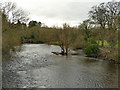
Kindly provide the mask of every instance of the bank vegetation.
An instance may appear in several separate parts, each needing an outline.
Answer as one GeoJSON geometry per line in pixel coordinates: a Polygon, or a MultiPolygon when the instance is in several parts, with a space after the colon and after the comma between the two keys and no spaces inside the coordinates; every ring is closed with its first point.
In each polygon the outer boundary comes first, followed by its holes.
{"type": "Polygon", "coordinates": [[[118,63],[118,35],[120,20],[120,9],[119,11],[120,2],[112,2],[102,3],[98,5],[92,7],[90,11],[88,13],[89,17],[88,19],[83,21],[80,25],[76,27],[71,27],[68,23],[64,23],[62,27],[58,27],[54,26],[53,27],[49,27],[45,25],[41,22],[34,21],[30,21],[28,25],[27,23],[29,19],[28,14],[21,9],[17,8],[17,7],[14,3],[10,2],[8,2],[0,4],[0,11],[2,14],[2,48],[3,56],[8,55],[9,55],[11,50],[15,52],[15,47],[25,43],[32,43],[39,44],[44,43],[49,44],[56,45],[60,46],[61,50],[60,54],[63,55],[69,55],[70,48],[77,49],[83,49],[87,56],[101,58],[106,60],[110,60],[114,61],[118,63]]]}

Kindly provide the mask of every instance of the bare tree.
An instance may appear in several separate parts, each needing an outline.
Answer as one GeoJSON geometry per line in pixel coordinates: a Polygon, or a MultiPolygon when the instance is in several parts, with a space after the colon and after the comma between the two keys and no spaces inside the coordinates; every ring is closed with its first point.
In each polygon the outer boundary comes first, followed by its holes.
{"type": "Polygon", "coordinates": [[[69,25],[65,23],[64,25],[63,23],[63,28],[58,30],[57,31],[57,39],[59,43],[59,45],[61,48],[61,54],[64,55],[68,55],[70,46],[71,46],[72,42],[72,39],[75,38],[71,36],[72,30],[72,29],[69,25]]]}
{"type": "Polygon", "coordinates": [[[90,19],[86,19],[88,20],[83,21],[83,23],[79,25],[79,30],[82,30],[85,37],[86,42],[87,41],[89,37],[90,39],[91,35],[90,34],[92,26],[90,19]]]}
{"type": "Polygon", "coordinates": [[[10,2],[6,2],[2,4],[2,10],[1,11],[6,15],[9,22],[16,23],[19,21],[22,23],[25,23],[29,20],[28,15],[29,14],[27,14],[21,9],[19,9],[17,8],[15,3],[10,2]]]}
{"type": "Polygon", "coordinates": [[[107,34],[108,31],[106,30],[117,30],[118,26],[118,19],[120,12],[118,8],[118,7],[120,3],[120,2],[110,2],[106,3],[101,3],[100,5],[92,7],[92,9],[89,13],[90,18],[92,22],[94,22],[95,25],[99,26],[99,27],[101,31],[101,36],[99,37],[103,37],[99,39],[102,41],[102,46],[104,46],[104,40],[105,40],[107,35],[109,34],[110,35],[109,33],[107,34]]]}

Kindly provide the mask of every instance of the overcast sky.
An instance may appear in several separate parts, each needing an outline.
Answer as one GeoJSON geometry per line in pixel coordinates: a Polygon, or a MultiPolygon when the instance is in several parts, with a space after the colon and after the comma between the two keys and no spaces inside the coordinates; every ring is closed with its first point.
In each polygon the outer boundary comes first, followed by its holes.
{"type": "MultiPolygon", "coordinates": [[[[44,23],[49,26],[57,25],[60,26],[64,23],[66,22],[73,26],[77,25],[83,21],[84,20],[88,18],[88,13],[92,6],[100,4],[102,2],[107,2],[112,0],[2,0],[4,3],[4,1],[8,1],[15,2],[19,8],[21,8],[27,12],[29,13],[30,20],[42,21],[40,22],[44,23]]],[[[115,0],[117,1],[119,0],[115,0]]]]}

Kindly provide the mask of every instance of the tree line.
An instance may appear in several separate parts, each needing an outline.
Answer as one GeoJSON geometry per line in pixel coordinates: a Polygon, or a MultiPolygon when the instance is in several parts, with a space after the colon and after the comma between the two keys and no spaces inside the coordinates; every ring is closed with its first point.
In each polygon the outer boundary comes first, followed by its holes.
{"type": "Polygon", "coordinates": [[[83,21],[80,25],[76,27],[71,27],[68,23],[64,23],[62,27],[49,27],[40,22],[34,21],[30,21],[28,25],[25,23],[27,23],[29,19],[28,14],[22,10],[17,8],[17,7],[14,3],[10,2],[7,2],[3,4],[0,4],[0,11],[2,14],[2,40],[2,48],[3,54],[8,54],[10,49],[11,50],[15,50],[15,46],[20,46],[21,44],[28,43],[41,43],[52,44],[60,46],[61,50],[60,54],[64,55],[68,55],[71,48],[78,49],[82,48],[87,55],[89,56],[100,57],[104,59],[110,59],[118,61],[118,31],[120,16],[120,12],[119,8],[120,6],[120,2],[112,2],[102,3],[98,5],[92,7],[90,11],[88,13],[89,17],[88,19],[83,21]]]}

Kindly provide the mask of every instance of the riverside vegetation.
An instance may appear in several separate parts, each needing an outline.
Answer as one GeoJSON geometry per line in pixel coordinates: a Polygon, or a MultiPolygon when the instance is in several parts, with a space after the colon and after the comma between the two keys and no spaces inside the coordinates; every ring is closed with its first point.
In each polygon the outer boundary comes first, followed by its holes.
{"type": "Polygon", "coordinates": [[[17,7],[14,3],[10,2],[8,2],[0,4],[0,11],[2,14],[2,51],[3,57],[5,57],[9,55],[11,51],[15,51],[16,46],[20,46],[21,44],[28,43],[33,43],[37,44],[44,43],[49,44],[56,45],[60,46],[61,50],[60,54],[64,55],[68,55],[71,47],[74,49],[83,49],[87,56],[91,57],[95,57],[102,58],[102,59],[116,61],[114,62],[119,63],[118,58],[118,30],[120,18],[120,12],[118,7],[120,6],[120,2],[112,2],[102,3],[99,5],[93,6],[89,12],[88,11],[89,18],[81,23],[79,26],[73,27],[66,23],[64,23],[62,27],[52,26],[54,27],[49,27],[44,24],[40,22],[34,21],[30,21],[28,25],[27,24],[27,23],[29,19],[28,14],[26,13],[22,10],[17,8],[17,7]]]}

